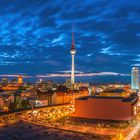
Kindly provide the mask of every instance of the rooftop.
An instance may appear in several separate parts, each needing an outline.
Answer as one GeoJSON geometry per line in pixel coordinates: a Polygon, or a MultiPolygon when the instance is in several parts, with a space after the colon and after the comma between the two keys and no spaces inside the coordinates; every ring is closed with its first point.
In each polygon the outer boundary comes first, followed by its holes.
{"type": "Polygon", "coordinates": [[[98,93],[95,93],[94,96],[99,97],[127,97],[128,95],[126,91],[122,89],[115,89],[113,90],[106,90],[102,92],[98,93]]]}
{"type": "Polygon", "coordinates": [[[116,90],[105,91],[100,93],[95,93],[94,95],[90,96],[81,97],[76,100],[86,100],[90,98],[103,99],[117,99],[121,100],[125,102],[134,102],[138,100],[138,97],[137,93],[133,93],[128,95],[127,94],[125,90],[117,89],[118,90],[114,89],[116,90]]]}

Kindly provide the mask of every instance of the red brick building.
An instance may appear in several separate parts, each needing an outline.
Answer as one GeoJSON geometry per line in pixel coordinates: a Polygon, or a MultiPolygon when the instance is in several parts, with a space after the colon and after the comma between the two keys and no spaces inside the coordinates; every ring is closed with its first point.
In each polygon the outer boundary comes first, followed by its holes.
{"type": "Polygon", "coordinates": [[[93,96],[89,97],[91,96],[82,97],[75,100],[75,112],[73,115],[73,116],[81,118],[99,119],[106,120],[132,120],[135,114],[136,114],[137,108],[137,104],[138,98],[137,94],[133,94],[126,98],[122,97],[113,97],[93,96]]]}

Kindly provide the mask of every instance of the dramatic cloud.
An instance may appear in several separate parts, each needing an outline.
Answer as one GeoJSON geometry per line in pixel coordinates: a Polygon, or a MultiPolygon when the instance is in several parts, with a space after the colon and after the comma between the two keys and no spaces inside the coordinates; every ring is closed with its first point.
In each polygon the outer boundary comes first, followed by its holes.
{"type": "MultiPolygon", "coordinates": [[[[85,77],[100,76],[130,76],[130,74],[126,74],[111,72],[102,72],[98,73],[76,73],[75,76],[78,77],[85,77]]],[[[71,75],[67,73],[60,74],[56,74],[52,73],[54,74],[39,75],[35,76],[40,78],[51,77],[70,77],[71,75]]]]}
{"type": "Polygon", "coordinates": [[[140,66],[140,15],[140,1],[129,0],[113,0],[115,1],[107,0],[80,0],[76,1],[72,0],[68,1],[64,0],[59,1],[57,0],[12,0],[1,0],[0,3],[0,65],[1,67],[0,74],[26,73],[33,76],[40,74],[40,75],[56,73],[59,71],[71,70],[71,57],[69,52],[71,45],[71,30],[72,22],[74,22],[75,30],[75,43],[77,51],[75,58],[75,67],[76,71],[82,71],[81,75],[89,72],[93,77],[95,73],[101,73],[104,71],[110,71],[116,73],[130,73],[131,67],[134,66],[140,66]]]}
{"type": "MultiPolygon", "coordinates": [[[[8,77],[13,78],[11,77],[15,78],[20,76],[17,74],[10,75],[6,74],[4,75],[0,75],[0,77],[8,77]]],[[[26,76],[22,74],[22,77],[25,78],[31,78],[31,76],[26,76]]]]}

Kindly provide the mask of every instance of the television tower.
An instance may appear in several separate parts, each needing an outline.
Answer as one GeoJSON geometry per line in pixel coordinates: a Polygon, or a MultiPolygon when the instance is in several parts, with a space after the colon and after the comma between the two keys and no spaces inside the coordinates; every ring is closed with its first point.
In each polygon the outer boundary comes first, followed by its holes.
{"type": "Polygon", "coordinates": [[[72,45],[70,51],[72,58],[71,72],[71,84],[74,85],[75,81],[75,75],[73,74],[75,74],[74,70],[75,72],[74,61],[74,57],[76,52],[74,40],[74,24],[73,26],[72,29],[73,27],[72,34],[72,45]]]}

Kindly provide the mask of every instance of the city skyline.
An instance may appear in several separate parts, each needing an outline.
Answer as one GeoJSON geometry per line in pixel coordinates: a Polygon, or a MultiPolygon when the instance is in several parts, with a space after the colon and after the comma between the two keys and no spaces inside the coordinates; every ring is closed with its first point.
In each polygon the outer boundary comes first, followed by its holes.
{"type": "Polygon", "coordinates": [[[125,140],[140,139],[140,1],[127,0],[70,0],[2,0],[0,2],[0,140],[16,139],[29,140],[39,140],[47,139],[54,140],[125,140]]]}
{"type": "Polygon", "coordinates": [[[71,61],[71,56],[69,53],[71,46],[71,27],[73,20],[75,27],[75,44],[77,51],[75,60],[76,80],[84,80],[88,81],[89,79],[93,81],[99,78],[106,82],[107,81],[106,76],[111,76],[118,81],[125,79],[128,83],[130,80],[130,74],[132,66],[140,66],[140,51],[139,47],[140,43],[140,29],[139,10],[140,2],[136,2],[123,0],[118,1],[102,0],[100,2],[96,1],[79,1],[81,4],[71,1],[63,3],[62,1],[58,2],[52,1],[54,2],[39,0],[35,1],[29,0],[11,2],[7,0],[3,2],[0,2],[1,9],[0,26],[1,24],[0,33],[0,63],[1,67],[0,76],[4,75],[6,76],[18,74],[39,78],[43,77],[56,79],[60,80],[69,77],[70,79],[71,61]],[[91,78],[96,75],[98,78],[91,78]]]}

